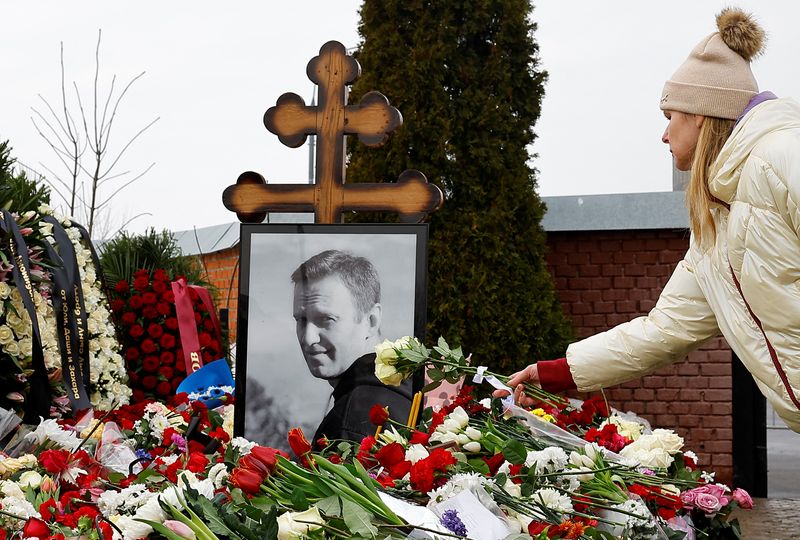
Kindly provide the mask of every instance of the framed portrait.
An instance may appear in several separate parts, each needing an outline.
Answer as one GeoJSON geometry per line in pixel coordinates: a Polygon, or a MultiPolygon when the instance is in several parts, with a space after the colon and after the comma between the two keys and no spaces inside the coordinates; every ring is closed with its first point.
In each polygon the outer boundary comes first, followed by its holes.
{"type": "Polygon", "coordinates": [[[286,449],[286,432],[293,427],[302,427],[307,437],[324,435],[333,439],[358,439],[376,428],[363,423],[373,404],[389,405],[391,417],[405,422],[413,393],[423,386],[421,375],[397,388],[377,387],[374,372],[374,345],[410,334],[424,340],[426,292],[428,226],[424,224],[242,224],[237,334],[235,432],[255,442],[286,449]]]}

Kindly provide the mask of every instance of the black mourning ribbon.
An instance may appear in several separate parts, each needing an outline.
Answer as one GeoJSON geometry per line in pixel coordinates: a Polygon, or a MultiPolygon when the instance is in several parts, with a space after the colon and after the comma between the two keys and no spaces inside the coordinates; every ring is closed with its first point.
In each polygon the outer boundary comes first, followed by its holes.
{"type": "Polygon", "coordinates": [[[30,275],[30,260],[28,254],[28,249],[18,225],[11,212],[0,208],[0,226],[5,234],[9,236],[9,245],[13,260],[12,273],[16,286],[20,293],[23,304],[31,320],[32,330],[32,359],[34,372],[30,380],[30,388],[29,393],[25,401],[23,422],[30,424],[38,423],[40,417],[46,418],[50,417],[50,395],[48,378],[42,348],[42,342],[35,305],[33,299],[33,290],[30,275]]]}
{"type": "Polygon", "coordinates": [[[86,388],[89,383],[89,332],[79,269],[74,246],[62,225],[53,216],[45,216],[42,221],[52,225],[52,229],[55,246],[45,241],[49,256],[57,265],[52,269],[54,286],[52,298],[58,332],[62,364],[62,374],[67,394],[74,414],[91,407],[86,388]]]}

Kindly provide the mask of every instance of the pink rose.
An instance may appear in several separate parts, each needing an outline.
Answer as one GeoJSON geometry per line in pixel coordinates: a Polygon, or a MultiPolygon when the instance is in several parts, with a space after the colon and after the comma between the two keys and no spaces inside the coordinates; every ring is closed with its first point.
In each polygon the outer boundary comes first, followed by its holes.
{"type": "Polygon", "coordinates": [[[680,497],[684,504],[684,508],[690,509],[694,507],[697,494],[697,488],[680,493],[680,497]]]}
{"type": "Polygon", "coordinates": [[[753,502],[751,497],[748,492],[740,488],[736,488],[733,492],[732,497],[734,501],[738,504],[738,506],[744,509],[753,509],[753,502]]]}
{"type": "Polygon", "coordinates": [[[698,493],[695,498],[694,502],[696,507],[707,515],[712,516],[721,509],[723,505],[718,497],[709,493],[698,493]]]}

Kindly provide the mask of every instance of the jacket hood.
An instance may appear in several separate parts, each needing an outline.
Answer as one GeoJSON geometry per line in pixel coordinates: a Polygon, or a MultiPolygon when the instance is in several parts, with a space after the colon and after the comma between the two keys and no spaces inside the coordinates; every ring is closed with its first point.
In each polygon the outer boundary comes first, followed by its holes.
{"type": "Polygon", "coordinates": [[[734,129],[711,168],[709,186],[711,193],[720,200],[731,203],[737,191],[740,174],[743,164],[765,136],[773,132],[789,129],[800,129],[800,103],[789,97],[762,102],[740,120],[734,129]]]}

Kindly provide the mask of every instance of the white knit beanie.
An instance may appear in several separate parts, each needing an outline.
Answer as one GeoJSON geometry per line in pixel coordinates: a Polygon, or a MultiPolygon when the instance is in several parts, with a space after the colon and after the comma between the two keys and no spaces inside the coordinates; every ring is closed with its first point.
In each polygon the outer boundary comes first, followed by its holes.
{"type": "Polygon", "coordinates": [[[765,32],[753,19],[751,15],[736,8],[726,8],[716,16],[718,31],[704,38],[691,52],[687,59],[664,85],[659,109],[730,119],[738,118],[754,95],[758,93],[758,86],[750,68],[750,61],[762,52],[766,39],[765,32]]]}

